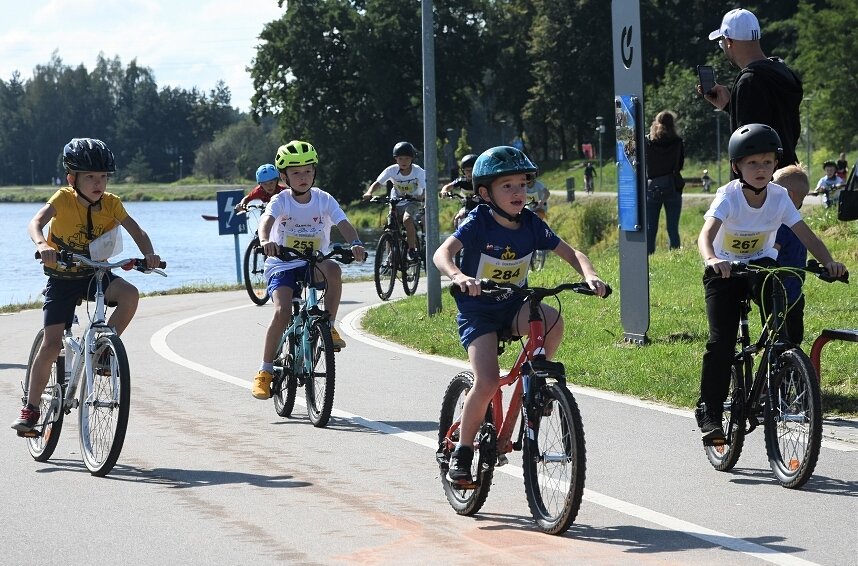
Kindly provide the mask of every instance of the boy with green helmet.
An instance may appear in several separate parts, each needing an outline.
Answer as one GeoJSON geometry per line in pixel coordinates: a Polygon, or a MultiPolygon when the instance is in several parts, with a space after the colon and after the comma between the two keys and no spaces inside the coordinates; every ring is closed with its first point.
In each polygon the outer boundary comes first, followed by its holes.
{"type": "MultiPolygon", "coordinates": [[[[261,218],[258,232],[260,241],[266,255],[264,270],[268,291],[274,303],[274,314],[266,334],[262,363],[252,385],[252,395],[259,399],[267,399],[271,396],[270,387],[273,376],[273,362],[277,345],[282,334],[291,322],[291,305],[293,296],[305,279],[307,261],[300,260],[284,261],[277,257],[280,245],[297,249],[329,251],[331,227],[335,224],[344,238],[349,241],[356,260],[362,262],[365,258],[365,251],[357,232],[334,197],[314,185],[319,158],[315,149],[309,142],[294,140],[278,148],[275,161],[281,179],[289,189],[281,192],[272,199],[261,218]]],[[[324,302],[333,322],[336,318],[342,291],[341,267],[334,260],[326,260],[318,264],[322,280],[326,282],[324,302]]],[[[345,343],[332,323],[331,330],[335,348],[345,347],[345,343]]]]}
{"type": "MultiPolygon", "coordinates": [[[[480,280],[484,278],[521,285],[526,284],[531,254],[537,249],[550,249],[573,267],[599,296],[605,296],[606,286],[585,254],[573,248],[553,232],[543,220],[525,207],[528,183],[537,169],[523,152],[513,147],[504,146],[488,149],[477,158],[473,173],[473,185],[484,203],[476,207],[438,249],[433,258],[438,269],[463,291],[455,298],[459,312],[457,319],[461,343],[466,350],[475,376],[475,385],[468,395],[461,416],[460,441],[452,455],[447,479],[456,486],[467,488],[473,481],[471,472],[474,439],[491,398],[496,391],[499,372],[497,353],[499,331],[519,337],[527,334],[529,309],[516,298],[498,299],[481,296],[480,280]],[[461,269],[454,264],[453,257],[462,250],[461,269]]],[[[563,335],[563,322],[558,311],[548,306],[542,306],[547,332],[544,345],[547,357],[551,358],[559,346],[563,335]]]]}

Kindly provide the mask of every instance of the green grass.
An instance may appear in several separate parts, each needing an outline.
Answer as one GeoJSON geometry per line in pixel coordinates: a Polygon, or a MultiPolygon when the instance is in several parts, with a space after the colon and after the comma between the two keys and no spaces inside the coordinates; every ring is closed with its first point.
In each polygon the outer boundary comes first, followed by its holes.
{"type": "MultiPolygon", "coordinates": [[[[168,201],[191,200],[214,200],[218,190],[237,189],[246,190],[253,186],[251,182],[245,185],[208,184],[198,181],[193,183],[184,179],[182,183],[166,184],[109,183],[108,191],[119,196],[126,201],[168,201]]],[[[45,203],[58,187],[48,185],[38,186],[0,187],[0,203],[45,203]]]]}
{"type": "MultiPolygon", "coordinates": [[[[615,293],[605,300],[571,294],[561,294],[560,303],[566,324],[564,341],[556,357],[565,363],[570,382],[631,395],[690,409],[698,397],[701,359],[708,333],[702,284],[702,263],[696,248],[696,237],[702,223],[704,205],[690,204],[684,207],[681,219],[682,250],[668,252],[663,219],[658,238],[659,251],[650,258],[650,344],[642,348],[623,344],[620,315],[616,221],[604,228],[605,237],[589,246],[588,254],[602,277],[614,287],[615,293]]],[[[467,360],[456,333],[455,304],[446,291],[442,295],[442,313],[428,317],[426,296],[413,297],[371,309],[362,321],[366,330],[424,352],[467,360]]],[[[858,345],[832,341],[822,352],[823,409],[830,414],[858,414],[858,345]]],[[[824,328],[856,328],[853,286],[829,284],[810,277],[804,287],[807,299],[805,352],[824,328]]],[[[855,223],[838,223],[833,213],[816,207],[806,210],[808,222],[828,244],[834,255],[854,270],[858,264],[858,228],[855,223]]],[[[582,222],[601,219],[616,204],[560,205],[552,209],[550,221],[560,235],[583,233],[582,222]]],[[[551,254],[544,270],[531,276],[532,285],[550,285],[579,278],[570,267],[551,254]]],[[[518,347],[511,344],[501,359],[502,366],[511,367],[518,347]]],[[[760,330],[756,310],[751,318],[752,332],[760,330]]]]}

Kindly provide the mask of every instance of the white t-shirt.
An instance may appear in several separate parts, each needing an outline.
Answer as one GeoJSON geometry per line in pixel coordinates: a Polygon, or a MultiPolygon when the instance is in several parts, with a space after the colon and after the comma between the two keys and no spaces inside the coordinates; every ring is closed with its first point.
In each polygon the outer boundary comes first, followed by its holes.
{"type": "Polygon", "coordinates": [[[842,179],[836,175],[830,179],[826,174],[818,182],[816,188],[817,190],[823,188],[830,188],[843,183],[843,179],[842,179]]]}
{"type": "MultiPolygon", "coordinates": [[[[277,244],[303,250],[311,249],[320,250],[325,253],[329,252],[331,227],[347,218],[335,198],[328,193],[313,186],[310,190],[311,200],[305,204],[299,203],[294,199],[290,190],[283,191],[275,196],[268,204],[263,215],[272,216],[275,221],[268,239],[277,244]]],[[[286,262],[275,257],[268,257],[265,261],[264,277],[267,279],[276,273],[306,264],[304,260],[294,260],[286,262]]]]}
{"type": "MultiPolygon", "coordinates": [[[[412,164],[410,173],[407,175],[402,174],[398,164],[393,164],[382,171],[375,181],[384,186],[388,180],[392,181],[393,185],[390,196],[394,198],[406,196],[418,197],[424,194],[426,187],[425,171],[418,165],[412,164]]],[[[408,201],[398,203],[403,206],[407,205],[408,201]]]]}
{"type": "Polygon", "coordinates": [[[722,223],[713,242],[714,253],[720,259],[745,262],[766,257],[777,259],[777,251],[774,247],[777,232],[782,223],[790,227],[801,220],[801,216],[789,197],[787,189],[773,183],[768,184],[765,201],[760,208],[754,208],[749,205],[743,193],[740,181],[734,180],[719,189],[704,218],[718,218],[722,223]]]}

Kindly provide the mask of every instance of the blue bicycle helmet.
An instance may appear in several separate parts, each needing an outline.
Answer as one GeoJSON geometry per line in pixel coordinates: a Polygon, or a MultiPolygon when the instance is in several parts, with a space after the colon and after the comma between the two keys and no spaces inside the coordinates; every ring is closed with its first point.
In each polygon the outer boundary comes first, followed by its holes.
{"type": "Polygon", "coordinates": [[[277,179],[279,179],[279,173],[273,164],[263,164],[257,169],[256,174],[256,180],[259,184],[277,179]]]}
{"type": "Polygon", "coordinates": [[[500,176],[520,173],[529,174],[535,174],[537,170],[536,166],[522,151],[510,146],[497,146],[484,151],[475,161],[472,176],[475,189],[482,185],[490,188],[491,181],[500,176]]]}

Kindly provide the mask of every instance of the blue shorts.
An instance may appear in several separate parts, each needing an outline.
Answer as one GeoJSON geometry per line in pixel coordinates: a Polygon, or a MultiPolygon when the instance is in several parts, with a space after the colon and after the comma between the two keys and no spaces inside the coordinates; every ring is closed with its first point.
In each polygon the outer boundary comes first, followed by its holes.
{"type": "MultiPolygon", "coordinates": [[[[75,307],[84,299],[91,301],[95,296],[95,284],[94,276],[74,279],[65,279],[54,277],[49,277],[44,293],[45,297],[43,308],[43,318],[45,327],[63,323],[67,329],[73,324],[75,307]]],[[[106,291],[112,281],[119,277],[108,271],[104,280],[103,289],[106,291]]],[[[115,306],[114,302],[107,306],[115,306]]]]}
{"type": "Polygon", "coordinates": [[[475,339],[485,334],[496,333],[507,336],[511,331],[511,327],[524,303],[524,300],[510,300],[499,304],[484,303],[478,304],[476,309],[458,313],[456,318],[461,343],[466,350],[475,339]]]}
{"type": "MultiPolygon", "coordinates": [[[[307,264],[298,267],[277,272],[270,277],[267,283],[267,292],[271,297],[276,289],[286,286],[290,287],[293,291],[293,296],[298,296],[309,281],[309,272],[307,264]]],[[[316,289],[323,290],[326,285],[322,282],[317,282],[316,289]]]]}

